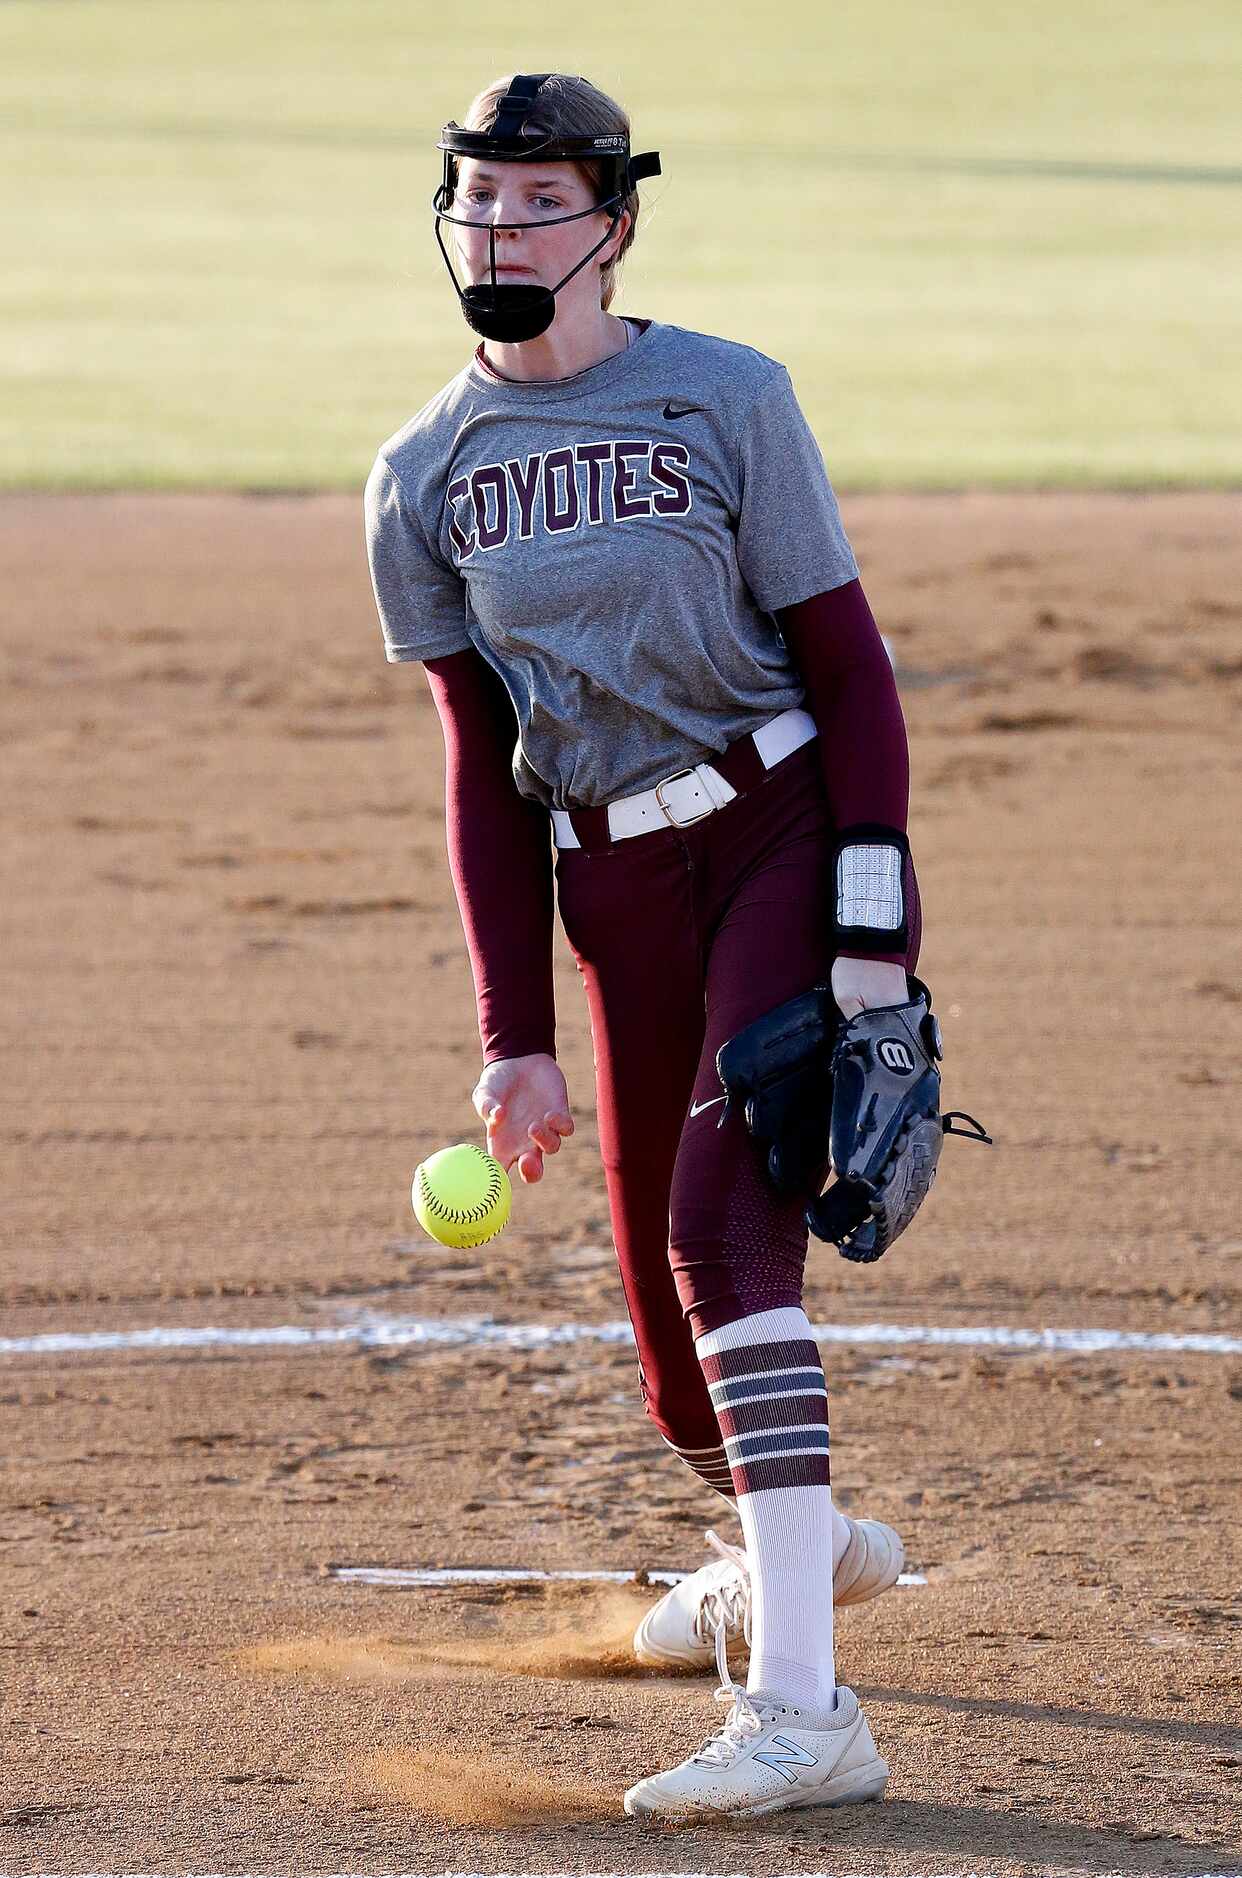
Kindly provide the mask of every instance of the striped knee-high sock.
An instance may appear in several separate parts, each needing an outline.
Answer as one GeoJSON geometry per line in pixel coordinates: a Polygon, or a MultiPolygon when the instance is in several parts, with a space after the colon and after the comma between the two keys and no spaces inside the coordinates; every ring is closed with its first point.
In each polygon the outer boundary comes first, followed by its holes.
{"type": "Polygon", "coordinates": [[[707,1448],[682,1448],[661,1433],[661,1438],[683,1462],[708,1486],[733,1505],[736,1497],[730,1464],[722,1442],[707,1448]]]}
{"type": "Polygon", "coordinates": [[[743,1317],[696,1338],[696,1350],[712,1396],[732,1474],[751,1578],[751,1652],[747,1688],[826,1713],[835,1707],[832,1604],[833,1536],[826,1387],[822,1363],[803,1309],[784,1306],[743,1317]]]}
{"type": "MultiPolygon", "coordinates": [[[[661,1438],[686,1466],[735,1510],[737,1502],[731,1467],[723,1442],[704,1448],[682,1448],[661,1433],[661,1438]]],[[[852,1532],[851,1524],[834,1502],[831,1509],[833,1556],[834,1567],[849,1546],[852,1532]]]]}

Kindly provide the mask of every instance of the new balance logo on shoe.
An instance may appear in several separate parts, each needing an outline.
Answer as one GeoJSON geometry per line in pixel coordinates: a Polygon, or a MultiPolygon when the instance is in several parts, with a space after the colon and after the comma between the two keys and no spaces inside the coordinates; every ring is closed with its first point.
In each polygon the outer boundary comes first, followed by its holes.
{"type": "Polygon", "coordinates": [[[694,1116],[718,1102],[724,1101],[725,1097],[723,1095],[702,1103],[692,1103],[690,1110],[690,1115],[694,1116]]]}
{"type": "Polygon", "coordinates": [[[816,1756],[781,1736],[775,1735],[766,1750],[755,1752],[753,1759],[766,1765],[781,1773],[791,1785],[797,1783],[797,1776],[787,1770],[791,1767],[810,1767],[816,1765],[816,1756]]]}

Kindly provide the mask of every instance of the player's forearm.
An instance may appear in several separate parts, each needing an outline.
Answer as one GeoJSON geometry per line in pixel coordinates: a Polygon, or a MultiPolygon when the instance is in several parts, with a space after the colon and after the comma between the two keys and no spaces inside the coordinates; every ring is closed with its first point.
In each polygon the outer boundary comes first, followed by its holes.
{"type": "Polygon", "coordinates": [[[426,662],[428,680],[444,733],[446,838],[450,869],[470,960],[484,1063],[538,1053],[555,1054],[555,1031],[552,954],[554,896],[549,818],[544,808],[518,794],[511,767],[516,722],[503,683],[474,650],[426,662]]]}
{"type": "Polygon", "coordinates": [[[838,828],[861,823],[882,824],[906,831],[909,799],[909,758],[905,724],[892,667],[859,580],[781,610],[775,617],[807,692],[807,707],[816,721],[828,800],[838,828]]]}
{"type": "MultiPolygon", "coordinates": [[[[837,829],[887,829],[904,838],[909,805],[909,755],[905,724],[891,664],[858,579],[780,611],[776,617],[791,658],[806,688],[806,706],[817,723],[819,752],[828,803],[837,829]]],[[[838,956],[915,965],[922,927],[914,865],[907,851],[900,864],[900,893],[904,914],[905,944],[884,945],[882,939],[841,942],[838,956]]]]}
{"type": "MultiPolygon", "coordinates": [[[[552,971],[553,889],[547,813],[528,803],[515,815],[493,819],[491,802],[463,807],[447,811],[446,830],[450,868],[470,961],[483,1063],[541,1053],[555,1057],[555,1014],[552,971]],[[538,817],[538,828],[532,826],[532,809],[538,817]]],[[[510,776],[509,793],[521,803],[510,776]]]]}

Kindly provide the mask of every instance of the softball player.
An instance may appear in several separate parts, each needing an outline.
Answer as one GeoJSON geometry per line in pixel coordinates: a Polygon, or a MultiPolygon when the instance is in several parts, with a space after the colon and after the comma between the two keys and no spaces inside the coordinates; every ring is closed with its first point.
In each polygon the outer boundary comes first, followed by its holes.
{"type": "Polygon", "coordinates": [[[779,1199],[715,1069],[717,1050],[749,1023],[820,981],[844,1014],[907,1003],[921,924],[907,837],[908,760],[902,709],[821,457],[782,365],[744,345],[611,311],[618,265],[637,229],[639,179],[659,172],[659,157],[631,155],[626,113],[582,78],[523,74],[490,86],[443,136],[435,231],[466,318],[482,339],[468,365],[380,449],[365,490],[369,563],[389,661],[423,661],[445,740],[447,846],[475,987],[484,1066],[472,1095],[494,1156],[530,1184],[574,1128],[566,1082],[556,1062],[552,970],[554,898],[585,987],[593,1040],[602,1162],[646,1410],[667,1444],[740,1514],[745,1550],[709,1536],[718,1556],[647,1614],[635,1646],[652,1663],[717,1659],[729,1712],[721,1728],[681,1765],[638,1781],[624,1797],[631,1815],[744,1813],[880,1797],[888,1774],[854,1693],[834,1678],[832,1604],[872,1597],[895,1581],[903,1559],[897,1534],[832,1509],[824,1370],[802,1306],[806,1201],[779,1199]],[[742,1631],[752,1646],[745,1689],[728,1676],[727,1640],[742,1631]]]}

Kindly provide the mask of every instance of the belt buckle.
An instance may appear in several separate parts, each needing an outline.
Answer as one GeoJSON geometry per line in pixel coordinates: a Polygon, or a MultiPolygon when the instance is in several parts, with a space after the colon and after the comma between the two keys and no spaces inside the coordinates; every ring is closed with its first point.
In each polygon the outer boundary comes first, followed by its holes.
{"type": "Polygon", "coordinates": [[[657,803],[670,825],[678,828],[692,825],[713,812],[716,806],[709,798],[708,805],[703,811],[683,821],[678,821],[668,805],[664,802],[661,791],[676,781],[696,775],[696,768],[692,766],[665,779],[655,786],[654,791],[657,803]]]}

